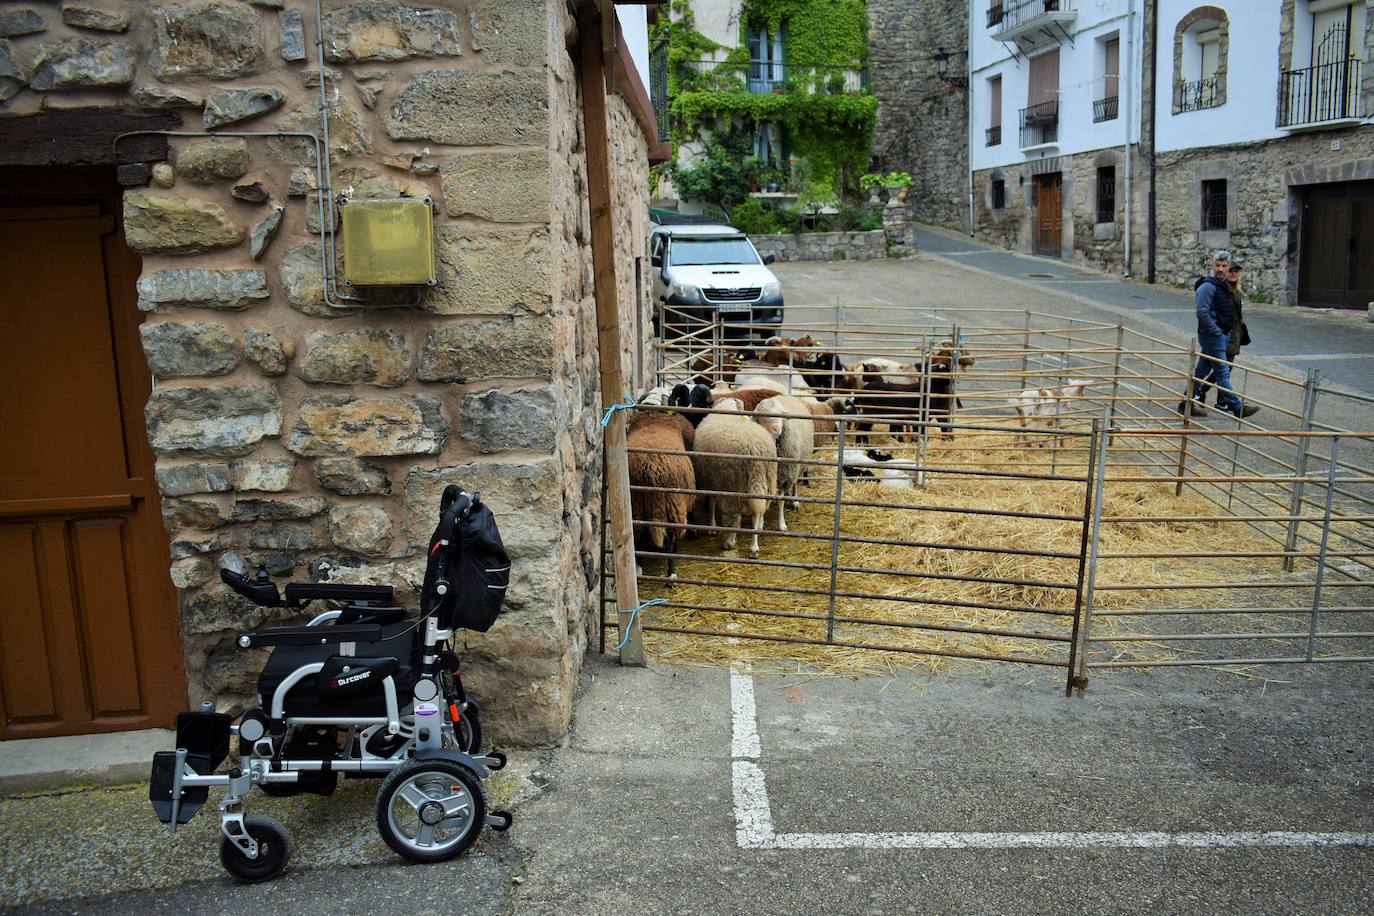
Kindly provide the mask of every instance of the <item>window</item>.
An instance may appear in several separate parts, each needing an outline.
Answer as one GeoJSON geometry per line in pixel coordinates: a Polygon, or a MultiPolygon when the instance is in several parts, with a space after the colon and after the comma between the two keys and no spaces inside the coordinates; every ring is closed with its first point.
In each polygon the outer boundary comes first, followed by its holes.
{"type": "Polygon", "coordinates": [[[762,123],[757,126],[754,138],[753,155],[766,164],[777,164],[783,159],[777,124],[767,123],[762,123]]]}
{"type": "Polygon", "coordinates": [[[1002,76],[996,76],[988,80],[988,91],[990,103],[990,115],[989,126],[987,130],[986,145],[990,147],[1000,145],[1002,138],[1002,76]]]}
{"type": "Polygon", "coordinates": [[[1116,119],[1118,115],[1119,97],[1120,41],[1116,36],[1102,43],[1102,49],[1099,58],[1100,64],[1101,96],[1094,101],[1094,115],[1093,119],[1095,123],[1116,119]]]}
{"type": "Polygon", "coordinates": [[[1229,19],[1222,7],[1204,6],[1195,9],[1180,20],[1175,30],[1174,59],[1174,114],[1222,106],[1226,101],[1227,65],[1229,42],[1229,19]]]}
{"type": "Polygon", "coordinates": [[[751,92],[770,92],[785,79],[783,60],[783,37],[781,29],[771,34],[767,29],[750,27],[747,34],[748,46],[750,56],[749,73],[749,88],[751,92]]]}
{"type": "Polygon", "coordinates": [[[1005,208],[1005,180],[999,178],[993,180],[991,184],[991,210],[1000,210],[1005,208]]]}
{"type": "Polygon", "coordinates": [[[1217,180],[1203,180],[1202,185],[1201,216],[1201,231],[1226,231],[1228,226],[1227,189],[1228,182],[1224,179],[1217,180]]]}
{"type": "Polygon", "coordinates": [[[1293,27],[1292,69],[1283,71],[1280,89],[1279,126],[1289,127],[1362,117],[1364,113],[1363,82],[1363,49],[1366,32],[1367,8],[1364,3],[1352,3],[1348,0],[1307,0],[1305,14],[1289,20],[1293,27]],[[1304,34],[1304,28],[1310,28],[1310,34],[1304,34]]]}
{"type": "Polygon", "coordinates": [[[1058,48],[1030,60],[1027,105],[1021,114],[1021,149],[1058,142],[1059,102],[1059,51],[1058,48]]]}
{"type": "Polygon", "coordinates": [[[1097,206],[1096,223],[1114,223],[1116,219],[1116,170],[1114,166],[1097,168],[1097,206]]]}

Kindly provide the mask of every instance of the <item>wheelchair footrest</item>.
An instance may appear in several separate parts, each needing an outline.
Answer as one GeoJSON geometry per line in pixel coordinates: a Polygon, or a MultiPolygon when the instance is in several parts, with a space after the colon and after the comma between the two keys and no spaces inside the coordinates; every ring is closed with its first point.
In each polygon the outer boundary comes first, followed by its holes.
{"type": "MultiPolygon", "coordinates": [[[[165,824],[171,824],[174,808],[177,814],[177,825],[187,824],[208,799],[209,790],[206,786],[182,788],[179,806],[174,804],[173,790],[177,780],[177,751],[161,751],[154,754],[150,782],[150,801],[159,820],[165,824]]],[[[213,772],[215,766],[209,753],[199,753],[186,754],[186,762],[197,774],[207,775],[213,772]]]]}

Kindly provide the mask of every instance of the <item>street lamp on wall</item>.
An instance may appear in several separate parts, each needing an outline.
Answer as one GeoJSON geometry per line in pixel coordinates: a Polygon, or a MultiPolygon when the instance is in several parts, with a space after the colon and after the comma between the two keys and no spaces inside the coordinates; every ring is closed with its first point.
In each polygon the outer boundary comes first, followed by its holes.
{"type": "Polygon", "coordinates": [[[931,56],[936,65],[936,75],[940,80],[953,87],[961,89],[967,89],[969,84],[966,76],[949,76],[949,62],[952,55],[942,46],[931,56]]]}

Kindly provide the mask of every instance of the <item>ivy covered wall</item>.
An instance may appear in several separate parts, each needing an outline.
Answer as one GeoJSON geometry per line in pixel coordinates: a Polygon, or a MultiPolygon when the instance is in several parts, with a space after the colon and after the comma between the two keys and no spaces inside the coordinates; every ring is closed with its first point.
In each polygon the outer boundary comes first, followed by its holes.
{"type": "Polygon", "coordinates": [[[781,135],[781,162],[755,164],[760,174],[807,185],[797,190],[810,199],[838,198],[855,189],[868,165],[878,104],[867,84],[868,46],[867,0],[671,0],[667,16],[660,16],[655,37],[669,40],[670,137],[675,147],[673,170],[679,175],[694,165],[675,153],[686,142],[706,146],[704,160],[711,160],[713,137],[729,133],[753,135],[761,124],[774,124],[781,135]],[[769,85],[761,91],[757,79],[751,80],[749,34],[760,29],[782,37],[782,65],[762,69],[769,85]],[[739,25],[733,47],[711,39],[695,28],[698,13],[719,22],[725,12],[739,25]]]}

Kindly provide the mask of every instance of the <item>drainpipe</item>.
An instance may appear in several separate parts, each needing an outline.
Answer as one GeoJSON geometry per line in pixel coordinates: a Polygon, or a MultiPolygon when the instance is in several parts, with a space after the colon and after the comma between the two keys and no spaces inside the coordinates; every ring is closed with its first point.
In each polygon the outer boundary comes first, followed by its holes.
{"type": "Polygon", "coordinates": [[[1150,125],[1148,206],[1147,279],[1151,285],[1157,282],[1157,219],[1156,174],[1158,83],[1157,78],[1159,29],[1158,25],[1159,13],[1157,5],[1148,6],[1151,34],[1149,64],[1148,68],[1150,91],[1149,121],[1150,125]]]}
{"type": "Polygon", "coordinates": [[[975,17],[974,12],[974,4],[970,2],[967,23],[967,37],[966,42],[968,49],[966,56],[967,82],[966,103],[967,107],[966,142],[969,233],[970,237],[976,237],[975,197],[972,152],[974,148],[974,84],[973,80],[974,68],[973,62],[975,33],[974,28],[975,17]]]}
{"type": "Polygon", "coordinates": [[[1133,101],[1131,82],[1133,57],[1135,18],[1135,0],[1129,0],[1124,55],[1121,59],[1125,65],[1118,68],[1124,72],[1117,75],[1119,84],[1124,83],[1125,133],[1124,155],[1125,167],[1124,274],[1129,277],[1133,272],[1132,251],[1133,209],[1132,113],[1133,101]]]}

